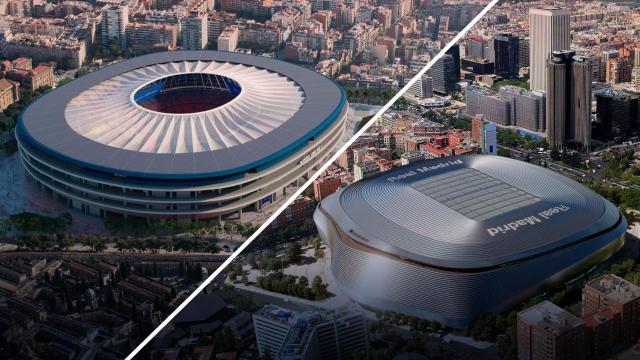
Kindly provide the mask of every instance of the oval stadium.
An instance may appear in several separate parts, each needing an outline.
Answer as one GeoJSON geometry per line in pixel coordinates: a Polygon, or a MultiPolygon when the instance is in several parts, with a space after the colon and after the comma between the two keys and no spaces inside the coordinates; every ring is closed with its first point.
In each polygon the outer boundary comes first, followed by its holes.
{"type": "Polygon", "coordinates": [[[342,136],[348,105],[343,89],[320,74],[292,64],[264,57],[228,52],[204,51],[177,51],[146,55],[114,64],[83,76],[47,94],[26,109],[19,121],[16,132],[21,158],[28,174],[57,199],[88,214],[103,216],[122,214],[146,218],[205,218],[242,215],[243,210],[258,211],[264,205],[286,194],[286,187],[307,176],[332,153],[342,136]]]}
{"type": "Polygon", "coordinates": [[[455,328],[465,328],[484,313],[504,311],[559,282],[573,279],[609,257],[623,246],[627,222],[615,206],[587,188],[561,175],[531,164],[503,157],[484,155],[469,155],[459,157],[443,158],[414,163],[357,182],[323,200],[315,211],[314,218],[323,241],[330,247],[332,274],[344,290],[353,300],[371,308],[391,311],[436,321],[455,328]]]}

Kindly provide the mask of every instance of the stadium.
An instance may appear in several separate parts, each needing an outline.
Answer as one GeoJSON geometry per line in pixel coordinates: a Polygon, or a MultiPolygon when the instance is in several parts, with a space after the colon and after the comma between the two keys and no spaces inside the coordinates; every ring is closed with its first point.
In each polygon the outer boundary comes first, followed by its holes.
{"type": "Polygon", "coordinates": [[[21,158],[27,173],[58,200],[85,213],[103,217],[114,214],[148,218],[181,218],[242,217],[242,211],[258,211],[265,205],[286,194],[286,187],[306,177],[333,152],[342,137],[348,105],[343,89],[320,74],[295,65],[264,57],[228,52],[204,51],[177,51],[146,55],[114,64],[83,76],[47,94],[26,109],[19,120],[16,133],[21,158]]]}
{"type": "Polygon", "coordinates": [[[484,313],[504,311],[558,283],[573,279],[608,258],[624,245],[627,222],[614,205],[585,187],[549,170],[524,162],[502,157],[483,155],[469,155],[460,157],[442,158],[415,163],[362,180],[324,199],[313,215],[321,237],[331,250],[331,270],[335,279],[352,299],[370,308],[386,310],[436,321],[455,328],[465,328],[484,313]]]}

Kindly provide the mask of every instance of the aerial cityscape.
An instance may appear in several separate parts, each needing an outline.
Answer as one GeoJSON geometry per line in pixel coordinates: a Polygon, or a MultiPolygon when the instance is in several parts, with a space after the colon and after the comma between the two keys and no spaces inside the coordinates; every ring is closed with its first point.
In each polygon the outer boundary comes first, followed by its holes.
{"type": "MultiPolygon", "coordinates": [[[[0,331],[1,356],[14,359],[123,359],[188,298],[230,255],[328,160],[347,140],[420,71],[489,4],[489,0],[274,1],[270,0],[74,1],[33,1],[9,0],[0,2],[0,331]]],[[[176,358],[299,358],[305,354],[319,354],[323,358],[369,356],[369,323],[358,306],[314,311],[302,307],[283,310],[268,299],[262,312],[224,276],[216,278],[137,357],[176,358]],[[290,332],[287,323],[292,319],[321,333],[335,332],[334,338],[314,338],[312,347],[306,347],[309,332],[290,332]],[[256,340],[255,331],[288,338],[291,345],[282,351],[269,339],[256,340]]],[[[317,201],[310,190],[279,215],[255,243],[286,246],[294,238],[319,255],[322,250],[312,216],[317,201]]],[[[320,276],[300,285],[300,296],[311,301],[334,298],[333,291],[320,276]]],[[[257,277],[236,269],[224,273],[248,283],[257,277]]],[[[265,270],[284,266],[274,255],[269,266],[265,255],[265,270]]]]}
{"type": "Polygon", "coordinates": [[[359,136],[217,279],[186,308],[189,318],[179,316],[137,355],[148,358],[191,357],[297,359],[320,358],[421,359],[639,359],[640,355],[640,250],[638,218],[640,203],[638,148],[640,81],[640,4],[633,1],[548,1],[501,1],[437,61],[409,90],[359,136]],[[205,308],[205,303],[216,303],[216,308],[205,308]]]}

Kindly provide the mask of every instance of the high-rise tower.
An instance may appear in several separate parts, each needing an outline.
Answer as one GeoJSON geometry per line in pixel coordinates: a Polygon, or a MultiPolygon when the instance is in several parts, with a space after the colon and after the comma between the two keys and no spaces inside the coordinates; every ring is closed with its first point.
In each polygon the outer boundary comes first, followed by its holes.
{"type": "Polygon", "coordinates": [[[516,78],[518,77],[519,67],[518,61],[519,45],[520,42],[518,37],[511,34],[505,34],[499,33],[494,36],[495,68],[495,74],[507,79],[516,78]]]}
{"type": "Polygon", "coordinates": [[[567,50],[553,51],[553,57],[547,61],[547,96],[546,105],[547,139],[551,147],[561,147],[568,141],[579,143],[586,148],[590,148],[591,138],[591,102],[592,64],[590,58],[575,55],[573,51],[567,50]]]}
{"type": "Polygon", "coordinates": [[[530,9],[529,14],[530,38],[529,51],[530,49],[530,87],[532,90],[543,91],[547,90],[546,64],[553,51],[570,49],[570,14],[569,10],[552,7],[542,9],[530,9]]]}

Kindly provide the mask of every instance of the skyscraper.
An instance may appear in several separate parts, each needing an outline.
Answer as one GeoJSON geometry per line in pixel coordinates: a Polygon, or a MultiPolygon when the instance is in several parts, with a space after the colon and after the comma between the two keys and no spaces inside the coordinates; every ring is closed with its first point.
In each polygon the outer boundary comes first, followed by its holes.
{"type": "Polygon", "coordinates": [[[456,43],[452,45],[446,53],[452,56],[453,59],[454,75],[456,78],[456,82],[460,80],[461,72],[461,68],[460,45],[456,43]]]}
{"type": "Polygon", "coordinates": [[[640,87],[640,48],[636,48],[634,51],[633,62],[633,70],[631,73],[631,81],[635,87],[640,87]]]}
{"type": "Polygon", "coordinates": [[[640,48],[636,48],[634,51],[634,67],[632,71],[631,77],[632,79],[631,80],[634,86],[639,87],[640,87],[640,48]]]}
{"type": "Polygon", "coordinates": [[[585,57],[575,57],[573,50],[553,51],[553,57],[548,61],[547,74],[547,98],[546,105],[547,139],[551,147],[561,147],[568,141],[573,141],[579,143],[585,148],[589,148],[591,141],[591,97],[592,67],[590,59],[585,57]]]}
{"type": "Polygon", "coordinates": [[[521,68],[525,67],[529,67],[530,63],[529,56],[530,56],[529,51],[529,38],[521,37],[519,38],[518,61],[518,66],[521,68]]]}
{"type": "Polygon", "coordinates": [[[530,89],[538,91],[546,91],[547,87],[546,64],[553,51],[570,49],[570,14],[569,10],[552,7],[541,9],[530,9],[529,14],[530,36],[530,42],[529,46],[530,54],[529,58],[530,62],[530,89]]]}
{"type": "Polygon", "coordinates": [[[511,34],[503,34],[499,33],[494,36],[495,68],[495,74],[507,79],[517,78],[519,70],[518,58],[519,48],[519,38],[511,34]]]}
{"type": "Polygon", "coordinates": [[[572,101],[571,114],[570,121],[571,119],[569,138],[576,142],[581,144],[584,148],[589,149],[591,145],[591,111],[592,83],[593,73],[591,59],[587,57],[579,56],[573,57],[572,74],[572,90],[571,95],[572,101]]]}
{"type": "Polygon", "coordinates": [[[434,92],[440,95],[446,95],[456,90],[456,84],[459,79],[455,77],[455,60],[453,56],[449,54],[444,54],[441,58],[437,60],[427,72],[427,73],[432,79],[432,87],[434,92]]]}
{"type": "Polygon", "coordinates": [[[107,44],[111,41],[114,41],[122,48],[126,47],[126,29],[128,22],[128,5],[120,5],[112,4],[104,7],[101,11],[101,40],[103,44],[107,44]]]}

